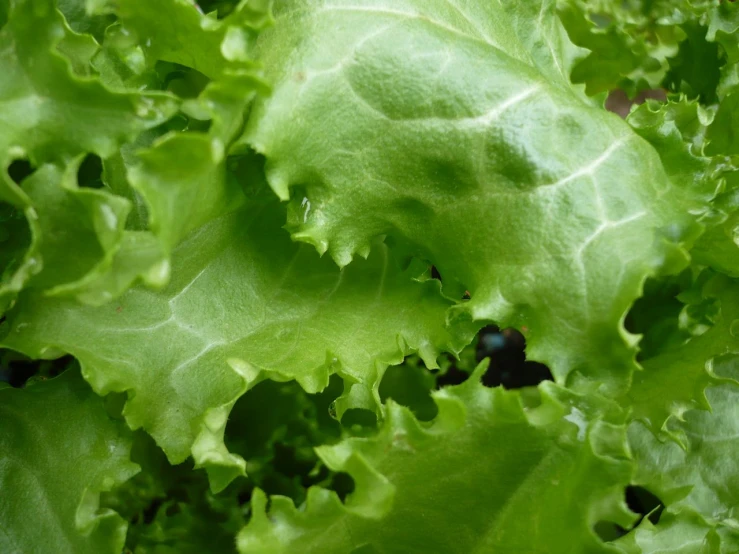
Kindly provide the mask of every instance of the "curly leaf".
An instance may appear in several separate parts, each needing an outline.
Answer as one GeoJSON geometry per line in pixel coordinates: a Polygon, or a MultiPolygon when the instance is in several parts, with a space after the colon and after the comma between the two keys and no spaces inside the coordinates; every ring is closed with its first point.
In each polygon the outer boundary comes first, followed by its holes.
{"type": "Polygon", "coordinates": [[[444,314],[450,303],[442,298],[434,281],[418,283],[399,270],[383,245],[366,261],[340,271],[329,259],[320,259],[311,247],[295,245],[279,227],[282,211],[273,203],[260,211],[257,206],[220,217],[196,231],[172,253],[172,282],[161,293],[139,288],[128,291],[116,302],[95,309],[62,299],[43,298],[30,293],[23,295],[8,316],[8,329],[2,344],[35,357],[58,355],[59,350],[74,354],[82,364],[84,376],[98,393],[129,391],[124,414],[132,428],[145,427],[175,464],[193,452],[197,462],[228,468],[218,481],[222,487],[236,474],[243,472],[243,460],[230,456],[221,442],[231,404],[249,387],[266,376],[279,380],[296,379],[308,391],[318,391],[327,385],[329,374],[336,372],[374,396],[385,366],[400,363],[406,353],[417,350],[432,367],[441,349],[456,352],[472,338],[470,332],[457,329],[461,336],[452,336],[444,327],[444,314]]]}
{"type": "MultiPolygon", "coordinates": [[[[455,310],[454,314],[522,329],[526,334],[529,358],[547,363],[560,384],[574,371],[602,381],[605,387],[623,387],[633,366],[635,339],[622,330],[621,319],[640,292],[644,279],[666,264],[686,262],[671,241],[691,241],[695,231],[689,211],[699,205],[690,186],[671,183],[655,150],[614,115],[587,105],[567,83],[552,79],[514,33],[517,11],[489,2],[452,3],[407,1],[400,5],[378,1],[325,0],[318,3],[293,0],[277,11],[275,29],[262,34],[258,52],[275,84],[273,95],[255,104],[244,139],[267,157],[269,182],[280,197],[288,198],[290,187],[303,186],[308,194],[295,196],[290,224],[295,239],[314,244],[322,252],[328,250],[340,265],[346,265],[355,253],[366,253],[375,235],[387,234],[412,244],[418,254],[433,263],[451,292],[471,291],[471,300],[455,310]]],[[[552,14],[542,10],[542,30],[552,14]]]]}
{"type": "Polygon", "coordinates": [[[580,398],[552,384],[543,385],[538,396],[533,388],[525,393],[485,388],[477,381],[486,364],[481,364],[473,377],[463,385],[445,388],[434,394],[440,412],[428,428],[419,423],[408,410],[391,401],[387,407],[387,418],[377,437],[348,439],[334,446],[317,449],[329,468],[348,472],[355,479],[356,489],[343,505],[335,494],[319,488],[310,488],[306,504],[298,510],[286,497],[271,496],[271,507],[266,512],[264,495],[256,491],[252,501],[253,518],[238,538],[241,554],[300,552],[417,552],[431,550],[436,553],[479,552],[619,552],[598,540],[592,528],[598,520],[613,520],[627,526],[633,519],[620,498],[632,471],[625,448],[624,427],[604,420],[619,411],[601,400],[580,398]],[[578,498],[576,503],[563,506],[562,501],[578,498]]]}
{"type": "Polygon", "coordinates": [[[3,501],[0,505],[0,551],[8,553],[53,552],[63,554],[120,554],[125,537],[126,523],[113,510],[100,510],[98,506],[99,494],[124,482],[138,471],[138,466],[129,461],[131,440],[124,423],[110,419],[101,399],[92,392],[76,370],[70,369],[57,378],[29,386],[25,389],[0,388],[0,482],[3,492],[3,501]]]}
{"type": "MultiPolygon", "coordinates": [[[[657,495],[664,503],[668,514],[680,514],[686,511],[695,511],[702,521],[700,539],[710,532],[723,534],[728,542],[736,547],[739,543],[739,524],[736,519],[735,509],[739,502],[739,470],[736,459],[736,452],[739,447],[739,381],[709,388],[707,394],[712,411],[693,410],[684,415],[684,421],[671,421],[670,432],[686,437],[684,449],[673,442],[660,443],[647,428],[637,422],[629,428],[629,441],[638,467],[634,481],[657,495]]],[[[737,354],[721,362],[734,365],[734,378],[739,377],[737,370],[737,354]]],[[[661,530],[661,520],[656,530],[661,530]]]]}
{"type": "Polygon", "coordinates": [[[698,514],[691,510],[683,510],[677,515],[668,513],[661,517],[658,525],[653,525],[646,517],[635,531],[618,540],[615,544],[620,547],[628,554],[662,554],[666,552],[673,554],[734,554],[739,546],[739,540],[724,529],[715,530],[698,514]]]}
{"type": "Polygon", "coordinates": [[[633,384],[623,403],[632,406],[632,418],[645,422],[655,433],[665,431],[680,442],[685,438],[668,424],[674,422],[673,418],[681,419],[687,411],[697,409],[710,409],[704,393],[706,387],[727,379],[716,376],[714,366],[726,357],[739,355],[739,339],[736,335],[736,325],[739,318],[739,286],[734,282],[718,276],[707,283],[703,291],[704,297],[718,300],[720,308],[719,314],[715,317],[714,326],[699,336],[692,338],[682,345],[668,349],[658,355],[643,362],[644,370],[635,373],[633,384]]]}
{"type": "Polygon", "coordinates": [[[268,1],[261,0],[241,2],[240,6],[223,20],[207,17],[190,0],[167,0],[154,3],[144,0],[87,0],[95,13],[114,13],[123,25],[123,32],[130,44],[136,44],[150,61],[163,60],[194,68],[206,76],[215,79],[230,71],[256,67],[249,55],[249,50],[257,31],[269,23],[268,1]],[[167,24],[161,25],[162,14],[166,14],[167,24]]]}
{"type": "Polygon", "coordinates": [[[690,7],[685,0],[658,0],[654,1],[630,0],[623,2],[580,0],[564,0],[559,3],[559,14],[573,42],[591,52],[574,66],[571,76],[574,82],[586,84],[588,94],[593,95],[619,88],[625,90],[632,97],[638,90],[659,88],[669,69],[669,59],[678,53],[679,44],[685,39],[685,34],[676,23],[682,22],[690,7]]]}
{"type": "MultiPolygon", "coordinates": [[[[0,61],[0,101],[3,105],[2,120],[4,129],[0,137],[0,166],[5,170],[14,158],[28,157],[36,166],[46,162],[66,161],[82,152],[93,152],[103,157],[112,154],[120,143],[130,139],[143,130],[157,125],[171,116],[175,107],[172,99],[165,95],[152,93],[114,93],[106,89],[96,80],[79,78],[71,73],[68,63],[54,48],[65,34],[64,21],[51,0],[11,0],[8,23],[0,31],[0,50],[4,53],[0,61]]],[[[5,174],[0,189],[0,199],[19,205],[27,203],[25,195],[5,174]]]]}

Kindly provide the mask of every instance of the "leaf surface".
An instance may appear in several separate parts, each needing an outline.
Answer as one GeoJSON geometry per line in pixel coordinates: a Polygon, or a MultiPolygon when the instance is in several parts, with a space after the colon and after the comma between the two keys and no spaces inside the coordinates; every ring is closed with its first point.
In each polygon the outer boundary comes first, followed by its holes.
{"type": "MultiPolygon", "coordinates": [[[[340,266],[348,263],[356,253],[367,253],[374,236],[388,234],[411,245],[416,254],[436,265],[451,296],[470,290],[472,300],[454,309],[453,316],[488,321],[525,330],[530,358],[547,363],[560,384],[575,372],[603,382],[604,388],[623,387],[633,366],[635,339],[622,330],[621,321],[646,277],[666,266],[686,264],[674,243],[693,241],[696,231],[688,212],[706,199],[686,183],[671,183],[655,150],[614,115],[592,107],[563,79],[554,79],[539,50],[525,40],[530,8],[515,9],[508,2],[354,2],[331,0],[313,3],[294,0],[277,9],[275,29],[261,34],[259,54],[274,84],[274,94],[256,103],[243,139],[267,157],[268,181],[280,197],[286,198],[296,189],[289,225],[295,239],[314,244],[320,252],[328,250],[340,266]]],[[[552,39],[554,13],[543,3],[536,31],[545,39],[552,39]]]]}
{"type": "MultiPolygon", "coordinates": [[[[590,416],[598,401],[585,401],[550,384],[541,388],[538,400],[535,388],[527,392],[530,405],[520,392],[486,388],[478,383],[480,370],[464,385],[444,388],[434,395],[440,412],[429,427],[419,423],[408,410],[390,401],[385,422],[376,437],[348,439],[334,446],[318,448],[319,454],[330,468],[351,473],[357,487],[343,505],[335,494],[316,487],[309,490],[307,504],[297,509],[287,497],[271,496],[268,511],[264,494],[256,491],[252,501],[253,518],[240,535],[238,542],[241,554],[292,552],[297,548],[306,553],[332,552],[393,553],[432,551],[439,554],[465,552],[619,552],[616,548],[599,541],[592,528],[598,520],[613,520],[627,526],[632,519],[621,498],[631,471],[625,448],[624,427],[590,416]]],[[[603,411],[612,415],[613,406],[603,411]]]]}
{"type": "Polygon", "coordinates": [[[310,393],[326,387],[330,373],[339,372],[349,386],[362,391],[369,408],[378,406],[378,383],[387,365],[400,363],[406,354],[417,350],[431,368],[442,349],[457,353],[472,337],[465,327],[446,330],[444,314],[451,303],[440,295],[436,281],[418,282],[399,269],[385,246],[379,244],[368,260],[340,270],[328,259],[321,259],[310,247],[293,243],[279,225],[282,214],[274,201],[264,208],[252,206],[214,220],[196,231],[172,253],[172,282],[160,292],[135,287],[113,303],[90,308],[70,300],[46,298],[31,294],[23,295],[10,313],[3,345],[36,357],[54,357],[61,351],[71,353],[81,361],[84,376],[99,394],[128,391],[129,399],[123,412],[132,428],[145,427],[175,464],[193,452],[198,463],[230,467],[221,486],[243,470],[243,460],[231,457],[221,443],[230,406],[246,389],[267,376],[280,381],[295,379],[310,393]]]}
{"type": "Polygon", "coordinates": [[[93,393],[75,369],[70,369],[57,378],[20,389],[0,388],[0,482],[3,492],[3,501],[0,505],[0,551],[9,553],[56,552],[63,554],[120,554],[125,537],[126,523],[114,511],[98,509],[98,494],[119,485],[138,471],[138,466],[129,461],[131,440],[125,424],[108,416],[102,399],[93,393]]]}

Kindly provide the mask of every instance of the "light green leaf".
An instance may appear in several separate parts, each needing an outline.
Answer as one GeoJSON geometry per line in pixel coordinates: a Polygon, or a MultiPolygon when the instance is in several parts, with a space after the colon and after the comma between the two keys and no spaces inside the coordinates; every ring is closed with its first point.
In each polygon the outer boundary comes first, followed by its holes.
{"type": "MultiPolygon", "coordinates": [[[[294,0],[277,9],[275,29],[261,34],[259,51],[275,93],[255,104],[244,139],[267,157],[269,183],[281,198],[288,198],[291,186],[305,188],[306,194],[294,194],[290,228],[295,239],[314,244],[320,252],[327,251],[343,266],[356,254],[368,252],[373,237],[384,233],[413,244],[416,253],[437,266],[449,295],[470,291],[472,300],[457,307],[453,314],[522,329],[526,333],[528,358],[547,363],[560,384],[574,373],[600,380],[605,388],[622,388],[634,366],[635,339],[624,331],[620,321],[640,292],[644,279],[664,267],[681,268],[687,261],[672,242],[692,241],[696,233],[689,212],[699,205],[687,183],[671,183],[655,150],[614,115],[588,106],[574,89],[543,72],[514,32],[518,12],[491,2],[420,2],[326,0],[316,3],[294,0]]],[[[542,30],[552,14],[542,10],[542,30]]]]}
{"type": "Polygon", "coordinates": [[[718,181],[713,181],[716,163],[704,152],[708,143],[706,135],[709,126],[713,121],[715,113],[694,100],[683,97],[663,103],[652,100],[646,102],[635,109],[627,116],[627,121],[634,131],[651,144],[658,153],[666,172],[675,183],[689,183],[699,190],[705,190],[707,196],[718,188],[718,181]]]}
{"type": "MultiPolygon", "coordinates": [[[[651,432],[640,423],[633,423],[629,430],[629,440],[637,465],[634,483],[643,486],[658,496],[664,503],[668,514],[680,514],[685,511],[693,511],[699,514],[704,522],[702,526],[704,536],[711,528],[721,532],[733,547],[739,546],[739,522],[736,517],[736,507],[739,503],[739,468],[737,464],[736,453],[739,448],[739,381],[709,388],[706,392],[712,411],[691,410],[684,415],[684,421],[671,420],[669,431],[686,437],[685,450],[673,442],[659,442],[651,432]]],[[[735,354],[719,362],[734,366],[733,378],[738,378],[737,363],[739,356],[735,354]]],[[[657,530],[662,526],[661,520],[657,530]]]]}
{"type": "MultiPolygon", "coordinates": [[[[310,488],[306,504],[298,509],[286,497],[272,496],[268,512],[262,491],[255,491],[252,502],[252,520],[238,537],[241,554],[276,554],[299,550],[307,554],[349,552],[383,553],[432,552],[436,554],[467,552],[619,552],[598,539],[592,527],[600,520],[612,520],[628,526],[633,519],[622,501],[623,489],[630,477],[631,467],[626,454],[624,428],[593,417],[596,410],[604,408],[601,400],[579,398],[550,383],[541,387],[539,398],[534,388],[525,393],[485,388],[477,382],[484,365],[462,386],[444,388],[434,395],[440,412],[429,428],[418,423],[407,409],[389,401],[386,420],[377,437],[348,439],[334,446],[318,448],[319,454],[330,468],[351,473],[357,487],[343,505],[335,494],[319,488],[310,488]]],[[[613,408],[605,406],[604,414],[612,413],[613,408]]]]}
{"type": "Polygon", "coordinates": [[[705,230],[691,250],[691,257],[695,263],[707,266],[731,276],[739,276],[739,171],[729,157],[732,153],[732,127],[722,114],[730,113],[734,102],[727,98],[716,111],[683,97],[666,103],[648,102],[635,109],[626,120],[638,134],[650,142],[658,152],[669,175],[674,182],[690,183],[712,196],[710,205],[697,213],[705,230]]]}
{"type": "Polygon", "coordinates": [[[72,287],[90,273],[98,270],[100,265],[109,264],[116,248],[122,239],[124,222],[131,206],[128,201],[100,190],[77,187],[76,177],[79,164],[79,158],[62,170],[53,165],[44,165],[23,182],[23,189],[33,205],[32,229],[39,243],[38,252],[45,269],[32,279],[28,285],[40,289],[49,289],[50,294],[72,287]]]}
{"type": "Polygon", "coordinates": [[[170,134],[151,149],[142,152],[138,157],[139,163],[129,170],[128,175],[132,187],[140,193],[148,205],[150,227],[161,241],[164,248],[169,251],[188,233],[227,211],[235,210],[243,201],[244,197],[238,184],[226,179],[224,143],[217,139],[201,133],[170,134]]]}
{"type": "Polygon", "coordinates": [[[669,552],[671,554],[734,554],[739,546],[735,537],[731,537],[725,530],[715,530],[698,514],[690,510],[683,510],[677,515],[669,513],[662,515],[658,525],[653,525],[646,517],[635,531],[618,540],[615,544],[620,547],[628,554],[661,554],[669,552]]]}
{"type": "Polygon", "coordinates": [[[707,230],[700,238],[691,251],[691,255],[695,263],[708,266],[715,270],[735,278],[739,278],[739,171],[726,177],[726,190],[715,199],[712,206],[714,211],[711,224],[707,230]]]}
{"type": "Polygon", "coordinates": [[[91,63],[92,59],[99,50],[99,45],[93,37],[87,34],[81,34],[76,32],[70,28],[66,19],[63,24],[64,32],[63,38],[57,43],[56,48],[69,62],[73,72],[77,75],[85,77],[93,74],[91,63]]]}
{"type": "MultiPolygon", "coordinates": [[[[8,22],[0,31],[0,50],[5,53],[0,60],[0,101],[3,105],[1,120],[3,128],[0,138],[0,166],[4,171],[15,158],[27,157],[35,165],[50,162],[66,161],[82,152],[89,151],[104,157],[115,152],[119,144],[134,137],[143,130],[157,125],[171,116],[175,108],[172,98],[163,94],[114,93],[107,90],[96,80],[79,78],[71,73],[68,63],[54,48],[65,35],[62,15],[54,8],[53,0],[12,0],[8,22]]],[[[19,205],[27,203],[26,195],[4,174],[0,190],[0,199],[19,205]]]]}
{"type": "Polygon", "coordinates": [[[23,295],[8,316],[9,325],[3,345],[37,357],[65,351],[74,354],[82,364],[84,376],[99,394],[128,391],[129,399],[123,412],[132,428],[145,427],[175,464],[193,452],[198,463],[229,468],[219,479],[219,488],[243,470],[243,459],[231,456],[221,444],[230,405],[248,388],[266,376],[279,380],[295,379],[310,392],[327,386],[329,374],[336,372],[377,399],[376,389],[387,365],[400,363],[406,354],[417,350],[431,368],[441,350],[458,351],[471,339],[472,330],[456,329],[452,335],[444,327],[444,314],[450,303],[440,295],[436,281],[417,283],[396,267],[385,246],[378,244],[370,259],[340,271],[329,259],[320,259],[311,247],[296,245],[279,226],[283,213],[274,203],[260,211],[256,206],[217,219],[197,230],[172,253],[172,282],[160,293],[140,288],[129,291],[116,302],[97,308],[85,307],[71,301],[23,295]]]}
{"type": "Polygon", "coordinates": [[[21,389],[0,388],[0,481],[4,498],[0,506],[0,551],[5,553],[120,554],[125,537],[126,524],[114,511],[98,509],[99,494],[120,484],[138,471],[138,466],[129,461],[131,441],[124,423],[110,419],[100,398],[93,393],[75,369],[70,369],[59,377],[21,389]]]}
{"type": "Polygon", "coordinates": [[[97,13],[115,13],[123,25],[123,34],[130,37],[127,41],[142,49],[150,64],[158,60],[169,61],[193,68],[212,79],[216,79],[229,71],[247,68],[256,69],[255,63],[250,59],[249,51],[257,31],[269,23],[268,2],[262,0],[242,2],[238,8],[222,21],[207,17],[199,11],[194,3],[188,0],[167,0],[154,3],[147,0],[88,0],[88,5],[97,13]],[[167,25],[161,25],[161,17],[167,17],[167,25]]]}

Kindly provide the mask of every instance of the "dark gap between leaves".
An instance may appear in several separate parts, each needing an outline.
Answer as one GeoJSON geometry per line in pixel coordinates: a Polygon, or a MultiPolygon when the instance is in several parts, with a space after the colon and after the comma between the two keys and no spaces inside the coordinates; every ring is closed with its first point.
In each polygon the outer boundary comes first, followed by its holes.
{"type": "Polygon", "coordinates": [[[36,168],[26,159],[16,159],[8,166],[7,172],[9,176],[16,184],[20,185],[22,181],[33,173],[36,168]]]}
{"type": "Polygon", "coordinates": [[[659,498],[643,487],[634,485],[628,485],[625,490],[625,497],[626,503],[629,509],[639,516],[636,522],[628,530],[612,522],[606,521],[600,521],[595,524],[594,530],[603,541],[608,542],[612,541],[624,536],[638,527],[646,516],[652,524],[656,525],[659,521],[661,515],[665,507],[659,498]]]}
{"type": "Polygon", "coordinates": [[[101,189],[104,185],[102,178],[103,166],[101,158],[95,154],[89,153],[83,160],[78,169],[77,176],[77,180],[80,187],[101,189]]]}
{"type": "Polygon", "coordinates": [[[21,388],[27,385],[30,378],[36,378],[40,380],[50,379],[61,374],[74,362],[74,358],[70,354],[54,360],[32,360],[21,354],[11,351],[2,351],[0,354],[0,380],[8,383],[15,388],[21,388]]]}
{"type": "MultiPolygon", "coordinates": [[[[525,338],[518,330],[511,328],[501,330],[498,326],[491,325],[484,328],[479,332],[476,347],[476,357],[477,363],[489,356],[490,360],[488,368],[481,379],[484,386],[491,387],[502,386],[507,389],[513,389],[536,385],[545,380],[554,380],[551,372],[545,364],[527,360],[525,353],[526,343],[525,338]]],[[[462,383],[469,377],[468,373],[459,369],[453,364],[445,374],[438,377],[437,382],[438,387],[462,383]]]]}
{"type": "Polygon", "coordinates": [[[343,503],[346,500],[347,496],[355,490],[355,483],[349,474],[342,472],[338,472],[333,475],[331,482],[330,489],[335,491],[343,503]]]}
{"type": "Polygon", "coordinates": [[[143,523],[147,525],[153,522],[163,502],[162,498],[154,498],[151,503],[147,505],[142,514],[143,523]]]}

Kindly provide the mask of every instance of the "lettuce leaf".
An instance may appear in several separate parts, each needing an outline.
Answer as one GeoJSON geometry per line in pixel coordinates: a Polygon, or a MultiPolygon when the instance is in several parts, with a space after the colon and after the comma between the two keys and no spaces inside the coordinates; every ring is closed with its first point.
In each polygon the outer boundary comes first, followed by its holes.
{"type": "MultiPolygon", "coordinates": [[[[446,2],[406,2],[402,6],[329,0],[318,3],[288,2],[276,10],[276,28],[262,34],[257,48],[275,90],[271,96],[257,101],[243,139],[266,156],[269,185],[285,200],[293,186],[306,190],[292,197],[295,208],[289,222],[294,237],[329,252],[342,267],[357,253],[367,254],[373,237],[384,233],[409,243],[416,254],[435,264],[452,296],[469,290],[472,300],[453,309],[454,316],[521,328],[526,334],[529,358],[548,364],[560,384],[579,377],[599,381],[605,389],[624,389],[634,368],[635,340],[620,324],[647,276],[686,265],[680,244],[690,245],[699,232],[690,213],[707,203],[711,190],[671,179],[654,149],[614,115],[592,107],[566,81],[552,79],[551,66],[558,62],[527,53],[526,14],[504,3],[469,3],[469,15],[446,2]],[[297,209],[305,201],[311,210],[297,209]]],[[[554,11],[542,2],[539,21],[556,29],[554,11]]]]}
{"type": "Polygon", "coordinates": [[[125,539],[126,523],[115,511],[99,508],[99,494],[119,485],[138,472],[138,466],[130,461],[131,437],[124,423],[109,416],[102,399],[95,395],[81,377],[77,369],[69,369],[59,377],[21,389],[0,388],[0,478],[4,499],[0,508],[0,549],[4,552],[56,552],[68,554],[119,554],[125,539]]]}
{"type": "Polygon", "coordinates": [[[619,552],[601,542],[592,530],[596,522],[609,519],[628,526],[633,517],[622,501],[622,491],[631,475],[623,425],[617,424],[619,409],[600,400],[577,397],[553,385],[524,393],[484,388],[478,381],[485,364],[481,364],[469,381],[456,387],[447,387],[433,395],[440,412],[428,427],[420,424],[408,410],[390,401],[386,420],[376,437],[349,439],[334,446],[318,448],[318,452],[328,466],[351,473],[357,487],[343,505],[334,493],[316,487],[309,490],[306,504],[297,509],[286,497],[272,496],[268,511],[263,494],[255,493],[252,500],[253,518],[238,538],[241,554],[290,552],[299,547],[303,552],[405,552],[428,548],[438,553],[485,551],[560,552],[619,552]],[[606,417],[594,415],[605,406],[606,417]]]}

